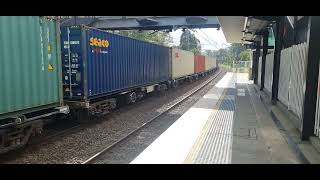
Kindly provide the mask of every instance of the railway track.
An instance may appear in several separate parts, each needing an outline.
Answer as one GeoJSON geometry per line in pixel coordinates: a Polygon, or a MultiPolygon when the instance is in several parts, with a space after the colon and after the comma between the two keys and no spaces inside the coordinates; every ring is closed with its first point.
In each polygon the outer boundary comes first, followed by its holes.
{"type": "Polygon", "coordinates": [[[51,140],[62,137],[68,134],[70,134],[79,130],[80,130],[85,127],[83,124],[75,123],[75,124],[70,126],[70,127],[65,128],[56,130],[52,130],[53,132],[48,133],[42,137],[31,139],[29,143],[28,142],[29,147],[37,145],[48,142],[51,140]]]}
{"type": "Polygon", "coordinates": [[[110,150],[117,145],[130,137],[134,134],[141,130],[149,124],[165,114],[169,111],[176,107],[180,104],[185,101],[190,97],[203,88],[219,76],[223,72],[222,70],[218,70],[214,76],[206,81],[202,84],[188,92],[188,94],[181,99],[170,106],[165,110],[159,114],[153,117],[149,120],[138,127],[125,136],[108,146],[95,154],[86,160],[81,163],[82,164],[92,164],[99,159],[99,157],[106,153],[110,150]]]}
{"type": "MultiPolygon", "coordinates": [[[[4,156],[0,156],[0,163],[4,163],[12,161],[15,161],[16,157],[22,158],[26,154],[30,154],[30,152],[38,151],[39,147],[42,147],[42,145],[50,144],[50,143],[60,139],[73,133],[78,132],[89,127],[94,126],[96,122],[100,122],[99,118],[92,122],[83,124],[79,124],[74,122],[72,123],[68,123],[67,127],[65,127],[65,121],[62,123],[57,123],[61,125],[55,125],[52,128],[50,124],[49,132],[44,133],[41,137],[36,137],[29,142],[27,147],[20,149],[16,151],[10,152],[4,156]]],[[[189,90],[178,98],[184,98],[169,107],[165,107],[162,113],[154,117],[147,122],[146,122],[140,127],[133,132],[128,135],[129,136],[136,132],[143,127],[148,124],[152,121],[159,118],[161,116],[184,101],[189,97],[198,91],[217,77],[221,74],[221,70],[218,70],[214,75],[207,80],[196,86],[197,89],[193,88],[190,92],[189,90]]],[[[126,138],[120,140],[108,147],[111,148],[117,144],[121,142],[126,138]]],[[[115,112],[121,111],[121,108],[113,110],[115,112]]],[[[82,160],[77,163],[82,163],[83,159],[82,160]]],[[[32,156],[34,155],[29,155],[32,156]]],[[[84,156],[87,157],[89,156],[84,156]]]]}

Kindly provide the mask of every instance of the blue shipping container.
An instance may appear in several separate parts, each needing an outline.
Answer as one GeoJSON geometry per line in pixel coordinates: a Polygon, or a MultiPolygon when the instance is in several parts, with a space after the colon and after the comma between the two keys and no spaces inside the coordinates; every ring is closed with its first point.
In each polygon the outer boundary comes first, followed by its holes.
{"type": "Polygon", "coordinates": [[[63,72],[63,81],[64,97],[70,99],[89,99],[95,97],[108,95],[128,90],[134,88],[163,82],[169,80],[169,66],[170,52],[168,47],[158,45],[133,39],[99,30],[81,26],[74,26],[72,27],[61,27],[61,40],[63,72]]]}

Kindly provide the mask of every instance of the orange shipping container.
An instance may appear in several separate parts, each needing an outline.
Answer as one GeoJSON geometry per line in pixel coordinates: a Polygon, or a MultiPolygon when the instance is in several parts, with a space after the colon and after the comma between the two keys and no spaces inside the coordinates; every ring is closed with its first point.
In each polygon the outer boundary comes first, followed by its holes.
{"type": "Polygon", "coordinates": [[[194,55],[194,73],[198,73],[206,71],[205,70],[205,56],[199,55],[194,55]]]}

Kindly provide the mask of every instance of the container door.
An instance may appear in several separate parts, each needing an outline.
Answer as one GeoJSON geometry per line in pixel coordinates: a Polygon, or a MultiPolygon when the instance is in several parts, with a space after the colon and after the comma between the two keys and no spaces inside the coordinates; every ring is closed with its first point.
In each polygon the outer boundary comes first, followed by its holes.
{"type": "Polygon", "coordinates": [[[61,98],[60,90],[59,86],[61,78],[59,74],[61,66],[58,62],[61,58],[58,58],[57,47],[57,41],[56,22],[52,20],[45,18],[40,18],[40,30],[41,52],[41,60],[42,60],[41,64],[43,73],[43,77],[40,78],[42,82],[45,93],[44,94],[43,99],[46,99],[47,103],[52,102],[58,102],[61,98]]]}
{"type": "Polygon", "coordinates": [[[66,98],[75,99],[79,99],[84,96],[83,83],[83,62],[81,42],[81,27],[62,27],[61,32],[62,63],[63,69],[63,80],[62,78],[64,97],[66,98]]]}
{"type": "Polygon", "coordinates": [[[46,106],[54,106],[60,102],[60,88],[58,88],[60,77],[59,71],[61,67],[58,63],[59,59],[57,55],[56,23],[54,20],[50,20],[44,17],[40,18],[37,16],[1,16],[0,19],[0,100],[0,114],[24,110],[32,110],[32,108],[46,106]]]}

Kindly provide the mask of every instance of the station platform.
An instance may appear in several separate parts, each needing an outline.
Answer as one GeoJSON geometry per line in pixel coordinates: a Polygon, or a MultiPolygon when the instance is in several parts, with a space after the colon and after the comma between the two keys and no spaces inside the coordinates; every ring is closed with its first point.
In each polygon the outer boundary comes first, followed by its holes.
{"type": "Polygon", "coordinates": [[[300,159],[290,147],[274,122],[259,97],[252,82],[248,80],[247,74],[241,73],[227,73],[222,79],[172,125],[132,161],[131,164],[283,164],[302,163],[300,159]]]}

